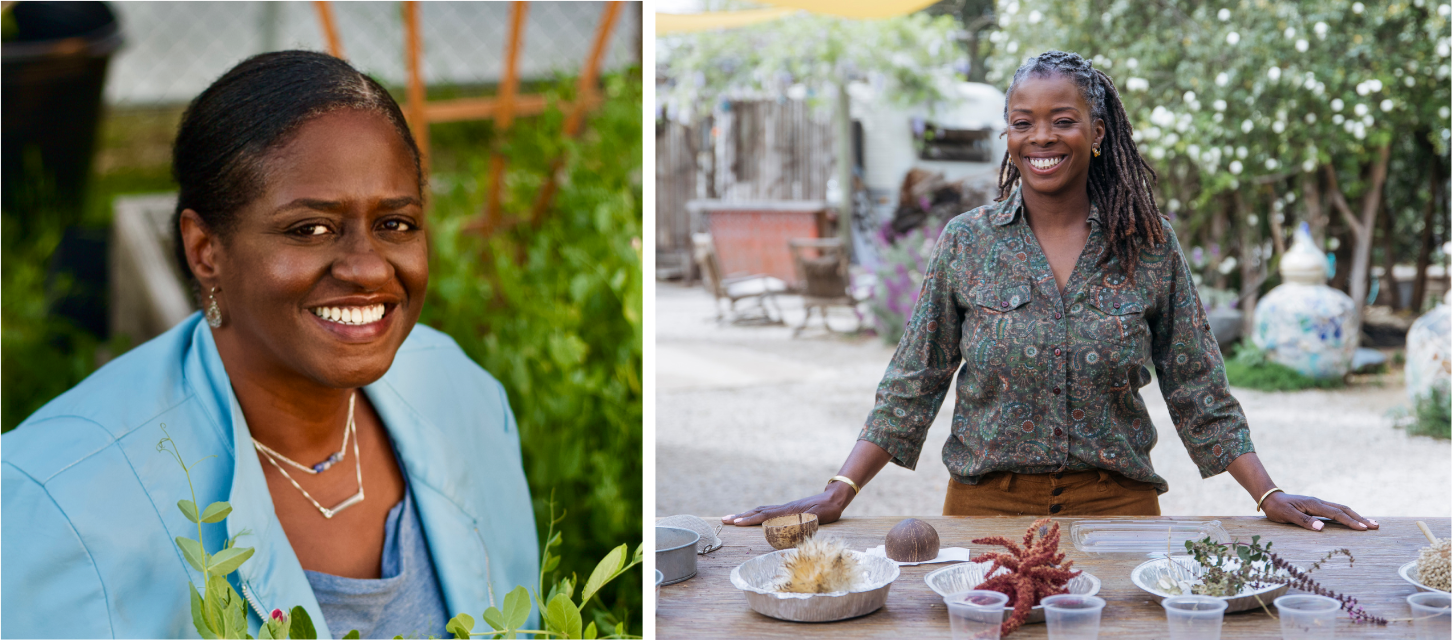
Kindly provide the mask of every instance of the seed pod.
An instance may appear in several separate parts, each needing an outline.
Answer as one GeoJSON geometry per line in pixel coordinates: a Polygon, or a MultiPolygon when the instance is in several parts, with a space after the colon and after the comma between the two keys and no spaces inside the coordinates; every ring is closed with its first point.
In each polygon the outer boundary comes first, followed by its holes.
{"type": "Polygon", "coordinates": [[[932,560],[938,556],[940,542],[938,534],[932,526],[921,520],[910,518],[902,521],[893,527],[887,535],[885,543],[886,553],[889,558],[899,562],[922,562],[932,560]]]}

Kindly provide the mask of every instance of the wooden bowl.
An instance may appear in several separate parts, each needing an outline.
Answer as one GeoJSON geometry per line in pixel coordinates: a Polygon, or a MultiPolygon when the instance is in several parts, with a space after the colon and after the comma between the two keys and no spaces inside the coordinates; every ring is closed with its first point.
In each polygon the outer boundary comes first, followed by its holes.
{"type": "Polygon", "coordinates": [[[809,513],[801,513],[772,518],[762,523],[766,539],[773,548],[779,550],[794,548],[803,541],[813,536],[818,530],[819,523],[816,515],[809,513]]]}

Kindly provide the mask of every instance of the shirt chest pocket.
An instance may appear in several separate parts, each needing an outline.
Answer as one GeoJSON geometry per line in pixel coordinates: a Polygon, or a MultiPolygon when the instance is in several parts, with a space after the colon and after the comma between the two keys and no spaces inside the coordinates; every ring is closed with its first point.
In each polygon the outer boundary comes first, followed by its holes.
{"type": "Polygon", "coordinates": [[[1084,321],[1081,325],[1085,338],[1097,342],[1103,342],[1140,347],[1149,336],[1149,328],[1144,316],[1146,305],[1140,292],[1133,290],[1123,290],[1107,288],[1096,288],[1089,291],[1084,321]]]}
{"type": "Polygon", "coordinates": [[[965,328],[967,341],[964,347],[964,356],[971,369],[980,373],[1009,367],[1014,345],[1023,343],[1033,326],[1030,305],[1032,287],[1027,283],[987,283],[974,288],[970,295],[973,305],[965,328]]]}

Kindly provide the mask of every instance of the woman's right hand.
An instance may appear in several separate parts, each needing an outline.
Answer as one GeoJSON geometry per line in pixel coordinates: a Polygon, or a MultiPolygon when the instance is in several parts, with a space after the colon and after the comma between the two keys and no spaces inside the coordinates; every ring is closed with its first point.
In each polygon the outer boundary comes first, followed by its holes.
{"type": "Polygon", "coordinates": [[[770,518],[800,513],[811,513],[817,516],[819,524],[827,524],[837,521],[853,497],[853,489],[844,483],[830,483],[827,489],[818,494],[784,504],[769,506],[760,506],[742,513],[722,517],[722,523],[740,526],[755,526],[770,518]]]}

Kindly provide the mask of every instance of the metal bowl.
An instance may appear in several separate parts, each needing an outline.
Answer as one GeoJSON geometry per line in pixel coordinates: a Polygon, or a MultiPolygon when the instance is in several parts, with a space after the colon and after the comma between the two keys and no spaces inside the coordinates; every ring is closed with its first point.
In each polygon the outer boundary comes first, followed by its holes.
{"type": "MultiPolygon", "coordinates": [[[[944,597],[957,593],[975,589],[986,580],[985,572],[992,566],[992,562],[966,562],[949,566],[929,573],[924,580],[935,592],[944,597]]],[[[1072,579],[1065,585],[1070,594],[1089,596],[1096,595],[1101,587],[1101,581],[1091,573],[1083,572],[1072,579]]],[[[1044,606],[1036,605],[1031,610],[1026,623],[1044,622],[1044,606]]],[[[1012,615],[1013,607],[1006,607],[1004,615],[1005,621],[1012,615]]],[[[1001,574],[1009,570],[1001,568],[994,575],[1001,574]]]]}
{"type": "Polygon", "coordinates": [[[656,526],[656,567],[665,576],[661,585],[668,585],[687,580],[695,576],[697,572],[697,544],[700,538],[699,534],[691,530],[673,527],[656,526]]]}
{"type": "Polygon", "coordinates": [[[1403,579],[1413,585],[1420,591],[1433,592],[1449,594],[1449,591],[1440,590],[1426,585],[1418,581],[1416,575],[1418,561],[1412,561],[1401,566],[1398,573],[1403,579]]]}
{"type": "Polygon", "coordinates": [[[846,551],[858,561],[864,575],[854,590],[821,594],[789,593],[776,592],[772,589],[785,555],[794,554],[796,550],[784,550],[766,554],[747,561],[733,569],[730,576],[732,584],[742,591],[749,605],[754,611],[773,618],[798,622],[829,622],[861,616],[876,611],[885,604],[890,585],[901,574],[898,565],[887,558],[870,556],[856,551],[846,551]]]}
{"type": "MultiPolygon", "coordinates": [[[[1291,585],[1285,583],[1267,586],[1259,589],[1245,590],[1236,596],[1216,597],[1226,601],[1228,606],[1225,612],[1230,613],[1260,608],[1264,606],[1271,606],[1274,600],[1288,591],[1291,585]]],[[[1157,603],[1173,595],[1159,590],[1155,585],[1162,574],[1173,570],[1170,559],[1162,558],[1144,562],[1132,570],[1131,575],[1132,582],[1140,589],[1150,594],[1157,603]]],[[[1192,576],[1199,576],[1202,570],[1199,563],[1188,557],[1176,557],[1175,562],[1188,569],[1192,576]]]]}

